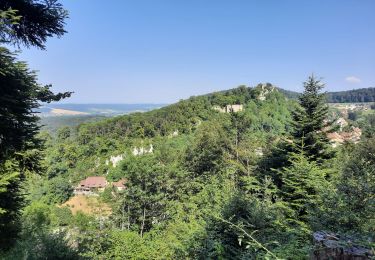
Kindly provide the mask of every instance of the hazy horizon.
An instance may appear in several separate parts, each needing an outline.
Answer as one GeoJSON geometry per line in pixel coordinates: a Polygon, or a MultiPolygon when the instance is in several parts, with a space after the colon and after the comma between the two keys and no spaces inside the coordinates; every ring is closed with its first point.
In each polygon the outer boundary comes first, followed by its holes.
{"type": "MultiPolygon", "coordinates": [[[[172,104],[177,102],[181,100],[187,99],[194,96],[199,96],[213,93],[232,89],[234,88],[227,88],[229,89],[225,89],[208,93],[202,93],[197,95],[193,95],[188,97],[179,99],[173,102],[166,103],[148,102],[133,103],[131,102],[120,103],[104,102],[97,102],[93,103],[91,102],[70,102],[69,98],[61,100],[62,101],[47,103],[42,103],[42,107],[50,104],[57,105],[161,105],[163,106],[172,104]]],[[[326,91],[327,93],[346,91],[360,89],[362,88],[353,88],[351,89],[344,90],[326,91]]],[[[294,91],[296,90],[292,90],[283,88],[282,89],[290,91],[294,91]]],[[[302,93],[301,91],[297,91],[295,92],[302,93]]],[[[369,88],[375,88],[370,86],[369,88]]]]}

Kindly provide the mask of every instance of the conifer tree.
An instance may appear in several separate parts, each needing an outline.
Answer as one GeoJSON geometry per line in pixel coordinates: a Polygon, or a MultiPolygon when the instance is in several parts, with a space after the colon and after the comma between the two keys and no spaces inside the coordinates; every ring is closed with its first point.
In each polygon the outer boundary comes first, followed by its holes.
{"type": "Polygon", "coordinates": [[[55,36],[59,37],[66,33],[64,29],[65,21],[68,15],[67,11],[63,7],[57,0],[0,0],[0,42],[4,42],[18,46],[22,44],[27,47],[34,46],[41,49],[45,49],[45,43],[49,37],[55,36]]]}
{"type": "Polygon", "coordinates": [[[319,197],[318,198],[319,189],[325,186],[326,182],[325,178],[326,174],[326,171],[320,168],[316,162],[310,160],[306,153],[302,138],[302,146],[297,146],[293,149],[297,152],[291,152],[288,154],[290,166],[284,167],[280,170],[278,170],[283,183],[281,189],[281,196],[288,206],[292,211],[291,217],[301,221],[306,221],[306,218],[309,208],[314,208],[318,201],[319,197]]]}
{"type": "MultiPolygon", "coordinates": [[[[47,102],[56,101],[70,96],[71,92],[54,94],[50,89],[50,85],[44,86],[38,85],[35,73],[29,70],[26,63],[18,61],[15,54],[0,45],[0,180],[0,249],[8,249],[14,241],[20,228],[19,218],[21,209],[23,205],[23,197],[20,186],[27,172],[40,172],[41,168],[39,162],[42,143],[37,136],[39,130],[38,119],[34,111],[39,107],[39,102],[47,102]]],[[[47,38],[55,35],[60,36],[65,32],[63,28],[67,13],[56,0],[37,1],[33,0],[20,0],[14,1],[0,0],[0,43],[4,43],[16,45],[35,46],[42,49],[47,38]]]]}
{"type": "Polygon", "coordinates": [[[333,158],[333,153],[330,148],[328,139],[325,133],[330,130],[333,123],[327,120],[328,110],[328,106],[326,103],[326,95],[320,91],[324,88],[324,84],[313,76],[310,76],[304,84],[305,89],[303,93],[299,98],[299,105],[292,115],[293,119],[293,141],[297,146],[301,146],[303,142],[306,155],[310,160],[320,163],[325,159],[333,158]]]}

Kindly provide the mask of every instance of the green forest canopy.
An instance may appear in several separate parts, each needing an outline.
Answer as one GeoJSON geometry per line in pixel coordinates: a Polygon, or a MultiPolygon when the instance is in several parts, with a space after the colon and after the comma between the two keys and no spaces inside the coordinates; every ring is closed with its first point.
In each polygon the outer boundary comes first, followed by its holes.
{"type": "MultiPolygon", "coordinates": [[[[375,102],[375,88],[360,88],[362,89],[357,89],[344,91],[332,92],[328,92],[326,93],[327,97],[327,102],[330,103],[350,103],[371,102],[375,102]]],[[[279,87],[279,91],[286,95],[288,98],[297,99],[300,94],[297,92],[281,89],[279,87]]]]}
{"type": "MultiPolygon", "coordinates": [[[[305,137],[295,132],[292,113],[301,105],[297,121],[305,122],[304,105],[299,101],[288,99],[271,85],[267,85],[268,93],[265,100],[258,99],[264,88],[257,86],[253,88],[241,87],[227,91],[194,97],[160,109],[144,113],[137,113],[80,125],[74,128],[64,127],[53,137],[45,133],[41,135],[47,146],[43,163],[46,167],[44,175],[31,175],[27,182],[28,198],[32,203],[24,209],[23,220],[30,228],[24,229],[23,235],[14,249],[7,253],[12,256],[25,252],[31,252],[38,246],[38,255],[57,255],[63,253],[46,249],[51,237],[60,245],[64,254],[73,254],[78,258],[118,258],[161,259],[198,258],[251,259],[256,256],[286,258],[292,255],[302,260],[312,251],[311,232],[318,230],[327,230],[353,235],[356,241],[372,241],[374,210],[371,197],[374,187],[365,185],[372,183],[374,160],[367,152],[374,140],[371,135],[362,144],[343,146],[335,149],[334,157],[314,158],[315,147],[303,142],[305,137]],[[117,191],[109,187],[99,197],[101,203],[105,203],[112,208],[112,216],[104,219],[98,215],[72,214],[69,208],[55,207],[73,196],[71,188],[86,176],[105,176],[109,182],[127,178],[126,191],[117,191]],[[222,113],[213,108],[228,104],[243,104],[243,110],[236,113],[222,113]],[[133,148],[145,147],[154,146],[154,152],[138,156],[132,154],[133,148]],[[124,154],[124,160],[116,167],[106,163],[109,157],[124,154]],[[72,248],[65,244],[64,237],[74,229],[75,233],[69,239],[77,245],[72,248]],[[364,152],[368,156],[369,164],[360,164],[364,152]],[[295,146],[291,146],[288,140],[294,140],[295,146]],[[55,233],[56,228],[62,231],[55,233]]],[[[317,93],[312,80],[310,93],[304,95],[317,98],[313,109],[326,110],[324,99],[317,93]]],[[[320,135],[315,135],[321,125],[317,124],[310,137],[324,143],[320,135]]],[[[332,147],[323,145],[320,149],[331,151],[332,147]]]]}
{"type": "MultiPolygon", "coordinates": [[[[307,259],[316,249],[310,237],[314,231],[327,230],[351,241],[344,248],[374,248],[375,206],[375,121],[372,113],[361,116],[360,126],[365,130],[361,142],[332,147],[325,136],[325,131],[332,130],[327,118],[329,111],[322,89],[323,85],[312,76],[304,84],[304,92],[293,99],[286,98],[292,92],[278,91],[269,83],[251,88],[243,87],[191,98],[157,110],[82,124],[75,128],[63,127],[53,137],[45,132],[39,133],[38,118],[31,112],[42,102],[56,101],[69,96],[71,92],[55,94],[50,91],[50,86],[39,85],[35,74],[8,49],[0,47],[1,116],[0,187],[0,258],[8,259],[307,259]],[[110,181],[126,179],[126,189],[121,191],[108,187],[98,195],[98,205],[108,205],[113,213],[107,218],[101,211],[73,214],[71,208],[60,206],[72,196],[72,187],[86,176],[104,176],[110,181]],[[244,106],[237,112],[221,113],[217,108],[235,104],[244,106]],[[132,149],[149,146],[154,147],[153,152],[135,155],[132,149]],[[108,161],[109,157],[123,155],[124,159],[116,167],[108,161]]],[[[52,0],[38,1],[28,0],[8,1],[0,1],[0,41],[17,45],[44,47],[47,37],[64,35],[64,19],[68,16],[59,2],[52,0]]],[[[352,100],[359,96],[362,101],[371,96],[366,90],[335,93],[333,100],[352,100]]]]}

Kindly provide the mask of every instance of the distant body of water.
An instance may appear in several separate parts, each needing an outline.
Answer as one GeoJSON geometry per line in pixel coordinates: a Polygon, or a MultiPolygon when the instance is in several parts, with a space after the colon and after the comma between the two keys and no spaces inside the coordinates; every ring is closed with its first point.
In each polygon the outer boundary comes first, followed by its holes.
{"type": "Polygon", "coordinates": [[[135,112],[144,112],[159,108],[164,106],[167,104],[57,104],[52,103],[48,104],[43,104],[38,110],[41,114],[41,116],[64,116],[66,111],[66,115],[71,115],[77,112],[82,114],[95,115],[111,116],[118,115],[127,114],[135,112]]]}

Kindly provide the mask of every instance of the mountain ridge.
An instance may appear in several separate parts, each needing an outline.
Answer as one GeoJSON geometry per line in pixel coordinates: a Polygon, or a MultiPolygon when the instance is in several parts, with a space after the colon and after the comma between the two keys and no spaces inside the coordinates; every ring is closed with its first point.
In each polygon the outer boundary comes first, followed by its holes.
{"type": "MultiPolygon", "coordinates": [[[[349,90],[339,91],[330,91],[326,92],[327,98],[327,102],[330,103],[352,103],[371,102],[375,102],[375,87],[369,87],[367,88],[362,88],[349,90]]],[[[277,88],[277,89],[289,98],[296,99],[301,93],[294,91],[288,90],[281,88],[277,88]]]]}

